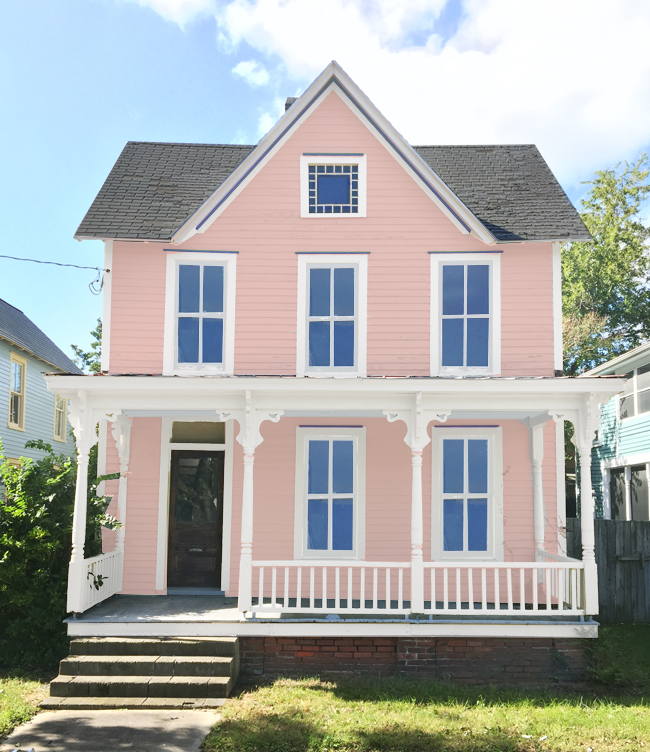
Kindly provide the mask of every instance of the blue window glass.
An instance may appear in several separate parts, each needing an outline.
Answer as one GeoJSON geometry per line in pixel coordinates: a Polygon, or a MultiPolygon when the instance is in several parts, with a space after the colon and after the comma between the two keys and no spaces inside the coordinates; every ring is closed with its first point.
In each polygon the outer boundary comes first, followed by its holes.
{"type": "Polygon", "coordinates": [[[354,441],[344,440],[334,440],[333,445],[333,493],[353,493],[354,441]]]}
{"type": "Polygon", "coordinates": [[[202,362],[207,363],[223,363],[223,319],[219,318],[203,318],[202,362]]]}
{"type": "Polygon", "coordinates": [[[326,174],[328,175],[319,175],[317,179],[317,203],[323,205],[330,204],[335,205],[350,204],[350,177],[347,175],[326,174]]]}
{"type": "Polygon", "coordinates": [[[464,336],[464,319],[442,319],[442,366],[463,366],[464,336]]]}
{"type": "Polygon", "coordinates": [[[485,318],[467,318],[467,366],[482,367],[487,367],[489,363],[489,319],[485,318]]]}
{"type": "Polygon", "coordinates": [[[487,499],[468,499],[467,506],[468,540],[468,551],[487,551],[487,499]]]}
{"type": "Polygon", "coordinates": [[[330,366],[330,324],[328,321],[318,322],[309,322],[309,366],[330,366]]]}
{"type": "Polygon", "coordinates": [[[329,442],[320,440],[310,440],[308,446],[309,446],[308,469],[308,494],[327,494],[329,489],[329,442]]]}
{"type": "Polygon", "coordinates": [[[199,359],[199,319],[192,317],[180,317],[178,320],[178,363],[198,363],[199,359]]]}
{"type": "Polygon", "coordinates": [[[443,315],[461,315],[465,314],[464,305],[464,266],[450,265],[443,265],[442,297],[443,301],[442,308],[443,315]]]}
{"type": "Polygon", "coordinates": [[[353,547],[353,499],[334,499],[332,507],[332,550],[352,551],[353,547]]]}
{"type": "Polygon", "coordinates": [[[354,268],[334,268],[334,316],[354,316],[355,312],[354,268]]]}
{"type": "Polygon", "coordinates": [[[200,266],[196,265],[179,265],[179,307],[178,309],[180,313],[198,313],[200,302],[200,266]]]}
{"type": "Polygon", "coordinates": [[[488,441],[483,439],[474,440],[472,439],[468,441],[468,489],[469,493],[487,493],[488,487],[488,441]]]}
{"type": "Polygon", "coordinates": [[[308,504],[308,549],[313,550],[327,550],[328,546],[328,501],[325,499],[309,499],[308,504]]]}
{"type": "Polygon", "coordinates": [[[464,441],[461,439],[445,439],[443,442],[443,493],[464,493],[464,441]]]}
{"type": "Polygon", "coordinates": [[[334,321],[334,366],[345,366],[354,367],[354,321],[334,321]]]}
{"type": "Polygon", "coordinates": [[[469,265],[467,268],[467,314],[473,315],[480,314],[489,314],[489,265],[469,265]]]}
{"type": "Polygon", "coordinates": [[[223,300],[224,301],[224,266],[205,266],[203,272],[203,312],[224,312],[223,300]]]}
{"type": "Polygon", "coordinates": [[[310,316],[330,316],[330,294],[331,270],[327,268],[312,268],[310,271],[310,316]]]}
{"type": "Polygon", "coordinates": [[[443,545],[444,551],[463,551],[463,499],[445,499],[443,507],[443,545]]]}

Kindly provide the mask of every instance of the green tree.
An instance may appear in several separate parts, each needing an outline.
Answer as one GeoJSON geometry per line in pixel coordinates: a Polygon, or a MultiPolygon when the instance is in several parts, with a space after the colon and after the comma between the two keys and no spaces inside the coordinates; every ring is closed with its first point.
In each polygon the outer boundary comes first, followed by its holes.
{"type": "Polygon", "coordinates": [[[589,242],[565,244],[562,259],[564,337],[564,367],[568,374],[575,375],[606,361],[650,339],[650,262],[649,251],[650,229],[641,220],[640,212],[644,201],[650,192],[650,159],[642,153],[636,162],[597,172],[594,179],[586,183],[592,187],[582,203],[581,216],[593,239],[589,242]]]}
{"type": "Polygon", "coordinates": [[[91,343],[89,351],[84,351],[76,345],[72,344],[71,347],[75,355],[74,361],[81,369],[90,373],[97,373],[101,372],[101,354],[102,332],[102,322],[100,317],[95,328],[91,333],[91,343]]]}

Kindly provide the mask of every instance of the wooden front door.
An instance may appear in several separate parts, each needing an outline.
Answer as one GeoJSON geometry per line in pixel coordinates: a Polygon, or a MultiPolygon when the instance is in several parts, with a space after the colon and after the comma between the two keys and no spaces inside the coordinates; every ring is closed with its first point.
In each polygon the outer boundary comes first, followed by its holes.
{"type": "Polygon", "coordinates": [[[220,588],[222,549],[223,513],[224,451],[172,451],[171,466],[168,556],[168,587],[191,587],[220,588]]]}

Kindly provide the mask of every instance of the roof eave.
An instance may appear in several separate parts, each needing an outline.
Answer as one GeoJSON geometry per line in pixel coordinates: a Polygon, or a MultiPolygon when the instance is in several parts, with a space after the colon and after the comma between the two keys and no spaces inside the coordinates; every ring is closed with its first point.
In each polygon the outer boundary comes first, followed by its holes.
{"type": "MultiPolygon", "coordinates": [[[[64,370],[61,366],[57,365],[41,355],[35,352],[31,349],[2,333],[0,333],[0,338],[8,342],[15,347],[20,349],[47,364],[57,369],[60,375],[64,370]]],[[[70,373],[76,376],[82,375],[82,373],[70,373]]]]}

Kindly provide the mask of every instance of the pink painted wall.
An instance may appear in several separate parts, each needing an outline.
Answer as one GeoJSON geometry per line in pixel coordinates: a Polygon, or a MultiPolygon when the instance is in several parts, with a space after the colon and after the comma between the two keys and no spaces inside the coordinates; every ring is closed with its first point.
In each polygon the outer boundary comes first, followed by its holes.
{"type": "MultiPolygon", "coordinates": [[[[368,310],[368,373],[372,375],[429,375],[430,257],[428,251],[495,250],[476,239],[461,234],[415,183],[375,137],[336,95],[329,96],[203,235],[197,235],[180,247],[185,249],[238,251],[235,372],[239,374],[289,375],[296,373],[297,251],[369,251],[368,310]],[[368,156],[368,217],[300,218],[299,159],[303,152],[362,152],[368,156]]],[[[162,365],[166,243],[114,243],[110,371],[117,373],[161,373],[162,365]]],[[[553,375],[552,268],[550,243],[502,246],[502,375],[553,375]]]]}

